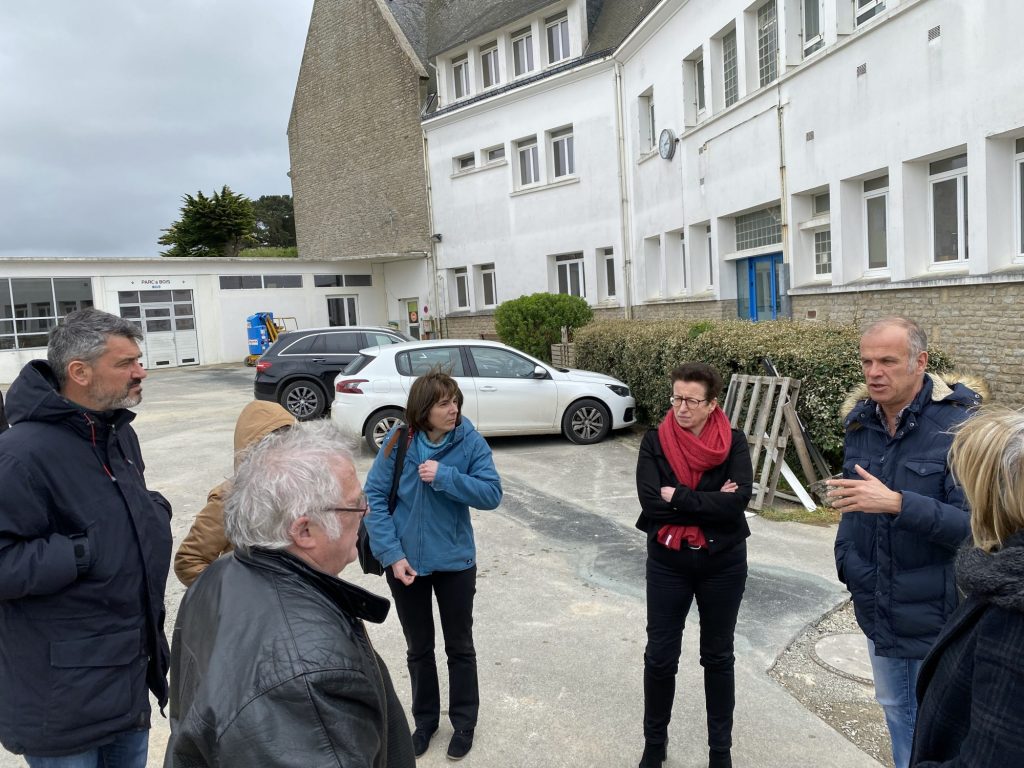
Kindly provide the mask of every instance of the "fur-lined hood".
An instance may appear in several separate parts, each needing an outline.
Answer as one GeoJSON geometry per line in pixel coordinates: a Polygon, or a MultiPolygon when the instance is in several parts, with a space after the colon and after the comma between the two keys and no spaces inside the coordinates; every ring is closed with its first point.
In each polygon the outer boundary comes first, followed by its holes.
{"type": "MultiPolygon", "coordinates": [[[[982,401],[990,399],[990,391],[986,382],[980,376],[967,372],[948,371],[939,373],[927,372],[926,375],[932,380],[932,390],[931,399],[936,402],[944,400],[954,394],[954,389],[958,383],[977,394],[980,399],[976,404],[982,401]]],[[[840,408],[840,415],[844,422],[857,406],[864,404],[870,399],[867,384],[862,382],[849,392],[840,408]]]]}

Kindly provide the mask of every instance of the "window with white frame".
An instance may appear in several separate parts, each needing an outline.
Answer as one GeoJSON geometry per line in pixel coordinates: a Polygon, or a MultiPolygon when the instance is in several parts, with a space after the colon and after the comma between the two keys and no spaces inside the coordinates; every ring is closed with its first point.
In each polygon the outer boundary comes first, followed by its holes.
{"type": "Polygon", "coordinates": [[[555,260],[557,287],[557,293],[585,297],[585,278],[583,253],[575,253],[555,256],[555,260]]]}
{"type": "Polygon", "coordinates": [[[654,95],[653,88],[649,88],[641,94],[638,100],[639,134],[639,145],[642,153],[653,150],[657,145],[654,95]]]}
{"type": "Polygon", "coordinates": [[[665,296],[664,271],[662,258],[661,237],[657,235],[643,239],[644,290],[646,298],[657,299],[665,296]]]}
{"type": "Polygon", "coordinates": [[[540,182],[539,165],[539,157],[536,137],[529,137],[516,142],[519,177],[520,186],[526,186],[535,184],[540,182]]]}
{"type": "Polygon", "coordinates": [[[482,46],[480,55],[483,87],[488,88],[492,87],[500,83],[500,76],[498,50],[496,42],[482,46]]]}
{"type": "Polygon", "coordinates": [[[681,273],[681,292],[686,292],[689,284],[689,278],[687,266],[687,256],[685,236],[685,232],[679,232],[679,261],[681,273]]]}
{"type": "Polygon", "coordinates": [[[500,146],[494,147],[484,150],[484,155],[487,164],[492,164],[500,162],[505,159],[505,149],[504,144],[500,146]]]}
{"type": "Polygon", "coordinates": [[[569,41],[569,30],[567,13],[563,12],[559,15],[545,20],[548,59],[548,63],[552,64],[565,59],[570,56],[569,41]]]}
{"type": "Polygon", "coordinates": [[[855,25],[860,25],[881,13],[885,10],[886,4],[886,0],[854,0],[855,8],[855,25]]]}
{"type": "Polygon", "coordinates": [[[573,128],[571,126],[550,133],[551,143],[553,178],[559,178],[576,174],[575,173],[573,128]]]}
{"type": "Polygon", "coordinates": [[[778,30],[775,0],[770,0],[757,10],[757,34],[758,56],[759,84],[762,87],[776,80],[778,75],[778,30]]]}
{"type": "Polygon", "coordinates": [[[495,270],[494,263],[481,265],[479,269],[480,289],[483,307],[492,307],[497,305],[497,300],[495,270]]]}
{"type": "Polygon", "coordinates": [[[469,280],[467,267],[453,269],[454,279],[454,294],[456,309],[468,309],[470,305],[469,294],[469,280]]]}
{"type": "Polygon", "coordinates": [[[868,270],[880,270],[888,268],[887,247],[887,218],[888,174],[863,182],[863,199],[864,237],[868,270]]]}
{"type": "MultiPolygon", "coordinates": [[[[0,281],[0,349],[47,348],[49,330],[62,323],[66,315],[71,312],[93,306],[92,280],[88,278],[52,278],[48,277],[16,278],[2,277],[0,281]]],[[[187,301],[188,315],[192,314],[191,291],[142,291],[142,302],[153,301],[156,293],[169,304],[180,299],[187,301]]],[[[134,312],[121,311],[121,316],[141,326],[143,312],[135,305],[134,312]]],[[[136,305],[140,302],[140,293],[120,291],[119,298],[123,303],[126,297],[136,305]]],[[[175,305],[176,316],[182,315],[181,305],[175,305]]]]}
{"type": "Polygon", "coordinates": [[[822,0],[802,0],[803,9],[803,57],[809,56],[824,46],[821,21],[822,13],[822,0]]]}
{"type": "Polygon", "coordinates": [[[959,155],[930,163],[929,173],[933,263],[940,264],[962,262],[968,260],[968,221],[967,217],[968,191],[967,156],[965,152],[959,155]]]}
{"type": "Polygon", "coordinates": [[[530,27],[511,34],[511,39],[513,58],[513,70],[516,77],[521,76],[534,70],[533,36],[530,27]]]}
{"type": "Polygon", "coordinates": [[[1015,172],[1016,212],[1016,218],[1017,248],[1018,258],[1024,258],[1024,137],[1015,141],[1015,172]]]}
{"type": "Polygon", "coordinates": [[[829,227],[815,232],[814,233],[815,276],[829,276],[832,272],[831,239],[831,232],[829,227]]]}
{"type": "MultiPolygon", "coordinates": [[[[832,272],[831,243],[831,233],[830,226],[822,226],[813,231],[815,264],[815,276],[829,276],[832,272]]],[[[830,196],[827,192],[813,196],[812,205],[813,214],[815,218],[827,216],[830,212],[830,196]]]]}
{"type": "Polygon", "coordinates": [[[604,278],[604,296],[607,298],[613,298],[617,295],[616,286],[616,269],[614,255],[614,250],[611,248],[604,248],[599,251],[599,258],[604,278]]]}
{"type": "Polygon", "coordinates": [[[453,159],[454,171],[457,173],[464,172],[473,169],[475,166],[475,155],[472,153],[457,157],[453,159]]]}
{"type": "Polygon", "coordinates": [[[469,64],[467,56],[462,56],[461,58],[453,60],[452,64],[454,95],[455,99],[465,98],[469,93],[469,64]]]}
{"type": "Polygon", "coordinates": [[[697,114],[704,113],[706,106],[705,88],[704,65],[703,55],[693,63],[694,71],[694,82],[697,114]]]}
{"type": "Polygon", "coordinates": [[[736,31],[732,30],[722,38],[722,52],[724,95],[725,106],[729,107],[738,100],[738,65],[736,31]]]}

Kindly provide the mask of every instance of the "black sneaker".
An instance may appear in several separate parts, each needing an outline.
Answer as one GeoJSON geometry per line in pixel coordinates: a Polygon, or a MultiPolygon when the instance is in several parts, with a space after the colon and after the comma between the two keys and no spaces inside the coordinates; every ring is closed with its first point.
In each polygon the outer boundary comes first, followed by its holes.
{"type": "Polygon", "coordinates": [[[428,731],[417,727],[412,735],[412,740],[414,755],[418,757],[422,756],[427,750],[431,739],[437,729],[436,727],[428,731]]]}
{"type": "Polygon", "coordinates": [[[452,760],[459,760],[465,757],[471,749],[473,744],[474,730],[471,729],[467,730],[456,730],[453,735],[450,742],[447,753],[447,757],[452,760]]]}

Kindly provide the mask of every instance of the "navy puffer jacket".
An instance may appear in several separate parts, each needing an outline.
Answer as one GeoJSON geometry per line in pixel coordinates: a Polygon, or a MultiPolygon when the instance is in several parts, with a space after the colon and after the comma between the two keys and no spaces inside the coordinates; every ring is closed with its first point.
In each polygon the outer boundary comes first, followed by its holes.
{"type": "Polygon", "coordinates": [[[70,755],[102,745],[120,732],[150,726],[149,690],[162,706],[167,700],[168,647],[163,632],[165,584],[171,555],[170,506],[160,494],[147,490],[138,439],[130,424],[135,415],[124,409],[105,414],[89,411],[61,397],[47,363],[38,360],[26,366],[8,392],[7,407],[12,427],[0,436],[0,740],[9,751],[42,756],[70,755]],[[74,536],[87,536],[91,556],[87,562],[76,562],[74,536]]]}
{"type": "Polygon", "coordinates": [[[958,602],[953,563],[956,550],[970,535],[969,513],[964,495],[952,476],[947,461],[953,431],[981,401],[981,395],[961,383],[949,384],[929,373],[920,392],[909,407],[896,434],[891,437],[876,414],[876,404],[868,398],[858,400],[844,422],[846,430],[843,477],[858,479],[854,466],[859,465],[903,497],[900,515],[853,512],[842,515],[835,546],[838,576],[852,594],[857,621],[880,657],[923,659],[958,602]]]}

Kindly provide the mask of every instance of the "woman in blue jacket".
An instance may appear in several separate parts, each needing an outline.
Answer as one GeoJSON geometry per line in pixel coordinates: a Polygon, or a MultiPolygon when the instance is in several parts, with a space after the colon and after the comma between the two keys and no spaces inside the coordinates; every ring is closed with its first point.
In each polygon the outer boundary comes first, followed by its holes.
{"type": "Polygon", "coordinates": [[[479,694],[472,613],[476,584],[476,552],[469,507],[492,510],[501,502],[502,488],[487,442],[461,414],[463,395],[454,379],[436,370],[417,378],[411,387],[406,408],[408,445],[400,476],[394,514],[388,515],[388,502],[398,451],[394,446],[396,431],[389,434],[367,477],[365,488],[371,511],[365,520],[374,556],[386,567],[386,575],[407,643],[407,658],[412,687],[415,755],[423,755],[440,723],[440,696],[435,658],[432,595],[436,597],[449,664],[449,716],[454,732],[448,748],[448,758],[461,759],[471,750],[479,707],[479,694]]]}

